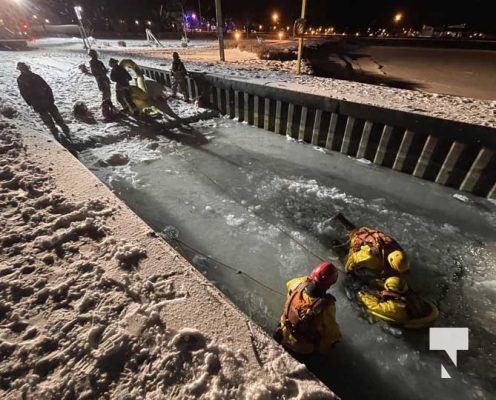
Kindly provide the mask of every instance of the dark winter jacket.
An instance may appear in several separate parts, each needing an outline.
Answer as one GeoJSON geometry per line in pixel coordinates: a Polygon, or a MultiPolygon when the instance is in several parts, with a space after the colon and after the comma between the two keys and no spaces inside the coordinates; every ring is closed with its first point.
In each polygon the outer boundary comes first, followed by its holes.
{"type": "Polygon", "coordinates": [[[50,87],[42,77],[30,71],[28,72],[23,72],[17,79],[17,81],[21,96],[23,97],[27,104],[33,107],[35,111],[39,112],[47,110],[50,106],[54,104],[54,100],[53,93],[50,87]]]}
{"type": "Polygon", "coordinates": [[[125,87],[129,86],[129,82],[132,78],[128,72],[127,73],[126,69],[119,65],[117,65],[112,68],[110,75],[110,79],[115,82],[116,82],[117,86],[117,88],[121,87],[125,87]]]}
{"type": "Polygon", "coordinates": [[[171,68],[171,72],[174,77],[182,77],[186,76],[187,72],[185,67],[183,63],[180,59],[175,59],[177,60],[173,60],[172,66],[171,68]]]}
{"type": "Polygon", "coordinates": [[[104,64],[100,60],[96,59],[91,59],[89,63],[90,65],[91,72],[95,77],[98,81],[99,80],[107,78],[107,75],[108,71],[104,64]]]}

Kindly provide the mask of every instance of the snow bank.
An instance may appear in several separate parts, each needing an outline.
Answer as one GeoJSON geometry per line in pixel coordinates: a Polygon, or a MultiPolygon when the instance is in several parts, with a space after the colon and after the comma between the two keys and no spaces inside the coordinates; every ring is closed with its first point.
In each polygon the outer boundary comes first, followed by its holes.
{"type": "Polygon", "coordinates": [[[68,398],[89,399],[103,398],[122,399],[318,399],[333,398],[332,393],[312,378],[304,367],[295,361],[220,296],[217,291],[167,246],[60,146],[42,135],[27,135],[28,131],[23,129],[23,138],[15,125],[4,119],[0,119],[0,397],[5,399],[24,398],[57,399],[68,398]]]}

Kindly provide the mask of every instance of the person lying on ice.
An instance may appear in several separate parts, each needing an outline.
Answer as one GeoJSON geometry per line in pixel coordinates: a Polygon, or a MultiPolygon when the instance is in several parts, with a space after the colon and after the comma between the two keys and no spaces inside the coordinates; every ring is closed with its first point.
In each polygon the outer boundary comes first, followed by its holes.
{"type": "Polygon", "coordinates": [[[300,355],[321,354],[326,354],[341,337],[340,329],[335,319],[335,297],[325,292],[337,281],[338,271],[330,262],[322,262],[312,271],[310,275],[292,279],[287,283],[288,293],[287,298],[279,324],[274,336],[277,341],[290,351],[300,355]]]}
{"type": "Polygon", "coordinates": [[[54,102],[54,98],[52,90],[44,79],[31,71],[29,66],[23,62],[17,62],[17,69],[21,72],[17,80],[20,93],[26,103],[30,106],[39,114],[41,119],[50,130],[56,139],[60,141],[59,132],[55,123],[61,127],[64,134],[69,137],[70,131],[59,112],[54,102]]]}
{"type": "Polygon", "coordinates": [[[335,218],[347,229],[349,238],[349,251],[345,260],[345,271],[349,273],[353,273],[362,268],[366,268],[375,272],[385,275],[397,275],[405,272],[409,270],[409,265],[406,254],[399,244],[390,236],[382,232],[372,228],[364,227],[357,228],[340,213],[335,218]]]}
{"type": "Polygon", "coordinates": [[[405,280],[397,276],[393,276],[383,280],[374,280],[374,286],[378,288],[381,292],[376,292],[361,290],[357,292],[357,297],[365,306],[370,313],[388,321],[400,324],[413,319],[423,318],[432,311],[430,306],[418,295],[409,288],[405,280]]]}

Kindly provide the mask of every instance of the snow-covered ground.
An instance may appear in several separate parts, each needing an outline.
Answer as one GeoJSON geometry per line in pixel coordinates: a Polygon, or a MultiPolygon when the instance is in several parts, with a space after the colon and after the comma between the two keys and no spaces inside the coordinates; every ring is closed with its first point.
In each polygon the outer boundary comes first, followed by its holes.
{"type": "Polygon", "coordinates": [[[170,68],[172,51],[178,51],[186,63],[186,67],[192,71],[216,73],[236,78],[255,80],[261,84],[324,95],[333,98],[346,100],[442,118],[487,126],[496,127],[496,97],[492,100],[482,100],[427,92],[420,90],[407,90],[335,79],[321,78],[309,75],[310,69],[304,63],[303,74],[299,76],[295,74],[296,61],[288,61],[260,60],[255,54],[234,48],[226,49],[226,63],[220,63],[217,42],[193,41],[190,48],[180,48],[180,41],[163,41],[164,48],[157,48],[147,45],[145,41],[134,40],[126,42],[128,47],[117,47],[117,41],[96,41],[94,46],[105,54],[116,56],[131,56],[134,60],[153,67],[170,68]]]}
{"type": "MultiPolygon", "coordinates": [[[[103,124],[99,119],[99,96],[93,78],[81,74],[77,67],[87,57],[60,53],[59,49],[46,48],[40,51],[1,53],[0,111],[0,398],[5,399],[98,399],[267,399],[278,398],[311,399],[332,398],[332,393],[313,378],[303,366],[295,361],[227,301],[187,263],[172,250],[48,134],[38,118],[24,103],[17,92],[15,62],[22,60],[28,62],[34,71],[41,74],[53,88],[61,113],[69,123],[74,140],[84,144],[86,137],[131,134],[137,127],[125,123],[103,124]],[[71,118],[72,103],[84,99],[98,120],[92,125],[71,118]]],[[[175,108],[185,116],[188,109],[175,108]]]]}
{"type": "MultiPolygon", "coordinates": [[[[36,116],[21,102],[15,83],[15,61],[26,61],[52,85],[60,111],[69,120],[73,139],[80,144],[82,161],[124,198],[153,227],[188,241],[204,254],[215,256],[282,293],[285,279],[308,272],[316,260],[312,252],[326,256],[333,231],[320,223],[337,210],[394,234],[413,257],[412,285],[435,300],[442,300],[443,325],[473,327],[473,353],[460,357],[459,370],[449,369],[452,381],[438,378],[440,357],[428,352],[424,336],[411,335],[398,339],[365,322],[338,288],[338,319],[345,334],[330,363],[322,363],[328,370],[319,370],[322,378],[337,385],[351,398],[377,397],[412,398],[489,398],[494,378],[494,343],[490,342],[494,324],[494,204],[472,196],[458,197],[456,191],[317,149],[220,118],[187,125],[176,125],[173,118],[161,125],[131,120],[105,124],[99,120],[99,94],[93,77],[81,74],[78,65],[89,60],[76,43],[58,47],[56,39],[52,45],[28,52],[3,53],[0,62],[4,73],[0,80],[0,106],[5,114],[14,114],[15,128],[3,127],[16,142],[2,167],[25,180],[23,187],[51,192],[47,183],[65,180],[64,195],[82,191],[85,196],[46,204],[46,210],[16,197],[15,177],[5,171],[7,181],[14,179],[14,189],[2,186],[13,198],[5,197],[2,231],[14,234],[6,243],[32,257],[46,283],[38,283],[37,269],[23,273],[14,265],[6,265],[7,292],[16,296],[25,316],[6,312],[12,326],[1,328],[7,343],[5,349],[8,370],[21,363],[33,340],[17,321],[33,323],[46,336],[54,335],[59,346],[54,354],[30,352],[28,370],[14,369],[20,375],[15,392],[41,393],[50,398],[48,383],[57,388],[53,398],[67,390],[98,390],[119,399],[121,393],[140,387],[168,398],[212,398],[324,398],[322,392],[307,380],[294,382],[291,377],[300,377],[298,364],[292,364],[266,342],[262,368],[254,361],[249,338],[243,335],[241,344],[223,341],[246,331],[246,325],[224,330],[222,323],[204,325],[197,313],[219,305],[215,300],[199,311],[198,302],[188,305],[197,310],[184,320],[175,317],[189,297],[198,301],[193,284],[173,273],[177,269],[149,262],[162,256],[149,250],[157,244],[144,245],[130,237],[129,213],[120,218],[113,202],[107,203],[105,193],[63,172],[68,156],[53,146],[41,146],[40,135],[27,141],[28,155],[23,154],[17,132],[44,131],[36,116]],[[55,267],[65,263],[77,269],[80,261],[94,263],[90,271],[82,270],[75,281],[60,268],[48,268],[43,258],[52,254],[55,267]],[[72,103],[83,100],[98,120],[90,125],[71,117],[72,103]],[[247,356],[222,352],[224,345],[249,353],[247,366],[238,372],[246,379],[234,377],[230,362],[247,356]],[[113,382],[105,368],[124,354],[124,372],[113,382]],[[166,328],[164,337],[155,336],[160,329],[153,306],[170,300],[158,313],[166,328]],[[40,173],[26,160],[31,151],[46,162],[40,173]],[[94,299],[90,323],[84,301],[87,291],[94,299]],[[31,315],[45,313],[54,326],[43,326],[31,315]],[[175,345],[185,337],[191,338],[193,351],[175,345]],[[46,303],[37,304],[37,293],[48,287],[46,303]],[[88,379],[78,387],[79,376],[97,374],[96,383],[88,379]],[[71,340],[58,339],[66,323],[71,340]],[[163,366],[170,366],[175,376],[162,376],[163,366]],[[227,367],[216,374],[210,373],[219,362],[227,367]],[[26,209],[25,217],[15,218],[17,208],[26,209]],[[401,191],[389,197],[390,187],[402,187],[401,191]],[[144,326],[143,334],[136,339],[132,333],[144,326]],[[62,244],[62,260],[56,250],[57,242],[62,244]],[[135,311],[137,295],[143,304],[135,311]],[[269,381],[257,380],[265,372],[269,381]],[[103,290],[110,292],[108,296],[97,296],[103,290]],[[172,382],[170,389],[158,383],[172,382]],[[93,316],[103,315],[103,323],[93,316]],[[122,310],[114,304],[124,302],[122,310]]],[[[293,86],[297,79],[313,92],[324,84],[327,95],[404,108],[427,101],[426,114],[440,113],[446,118],[460,119],[460,114],[469,113],[475,123],[495,125],[490,102],[486,102],[307,77],[272,71],[269,62],[261,69],[241,63],[222,65],[213,61],[206,63],[187,62],[187,67],[293,86]]],[[[268,330],[280,311],[282,298],[211,262],[203,254],[188,253],[202,271],[268,330]]],[[[126,49],[101,43],[104,61],[111,55],[153,52],[169,67],[171,54],[129,42],[126,49]]],[[[194,117],[206,111],[174,100],[170,107],[182,117],[194,117]]],[[[216,57],[216,49],[207,43],[198,47],[216,57]]],[[[256,349],[264,337],[257,334],[256,349]]],[[[137,223],[144,236],[150,232],[137,223]]],[[[142,58],[152,66],[158,62],[142,58]]]]}

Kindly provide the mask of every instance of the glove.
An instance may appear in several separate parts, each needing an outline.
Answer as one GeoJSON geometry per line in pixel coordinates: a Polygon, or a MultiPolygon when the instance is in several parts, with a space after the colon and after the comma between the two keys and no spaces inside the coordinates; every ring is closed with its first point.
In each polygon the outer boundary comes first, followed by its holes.
{"type": "Polygon", "coordinates": [[[369,261],[373,257],[370,247],[364,244],[359,251],[355,252],[350,252],[347,257],[345,265],[345,272],[351,272],[355,268],[360,266],[358,265],[369,261]]]}

